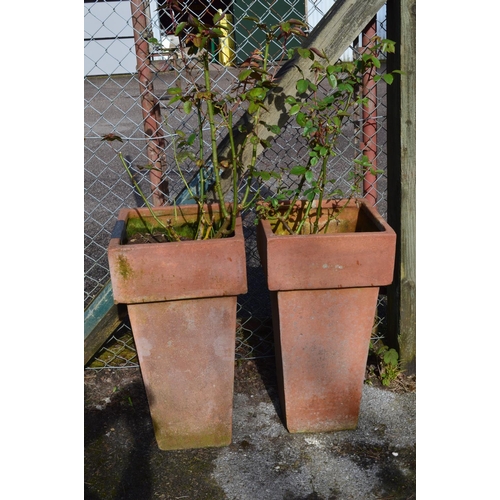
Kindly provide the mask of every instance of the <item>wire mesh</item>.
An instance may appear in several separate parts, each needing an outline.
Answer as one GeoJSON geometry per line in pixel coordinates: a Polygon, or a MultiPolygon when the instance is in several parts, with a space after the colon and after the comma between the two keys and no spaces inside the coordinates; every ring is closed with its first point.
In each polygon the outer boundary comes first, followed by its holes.
{"type": "MultiPolygon", "coordinates": [[[[112,133],[120,136],[123,141],[116,149],[123,153],[143,191],[151,193],[148,169],[143,168],[151,162],[148,150],[150,139],[145,133],[147,126],[141,105],[143,90],[137,70],[137,59],[134,44],[133,1],[84,1],[85,32],[85,130],[84,157],[85,181],[84,258],[84,307],[88,307],[109,280],[107,246],[119,208],[143,205],[110,144],[101,140],[104,135],[112,133]]],[[[196,127],[195,119],[183,112],[181,102],[169,107],[169,87],[190,85],[202,77],[197,60],[179,53],[165,1],[143,1],[148,23],[140,35],[143,40],[154,40],[148,44],[148,63],[152,73],[150,88],[158,102],[161,119],[158,136],[162,143],[162,160],[166,174],[161,193],[167,203],[172,203],[185,186],[175,164],[172,137],[177,129],[190,134],[196,127]]],[[[218,1],[214,2],[187,1],[179,2],[181,9],[177,14],[176,22],[190,14],[200,19],[219,9],[232,15],[232,38],[212,47],[211,73],[217,92],[227,92],[239,72],[238,66],[262,40],[250,33],[244,16],[255,16],[269,23],[291,18],[304,20],[312,29],[333,4],[332,0],[256,0],[243,2],[218,1]]],[[[248,359],[273,355],[271,316],[268,294],[256,247],[254,214],[250,211],[244,215],[249,293],[238,298],[236,359],[248,359]]],[[[339,145],[338,155],[329,164],[330,171],[335,173],[338,180],[333,189],[350,190],[352,183],[350,177],[354,159],[363,153],[362,117],[358,112],[346,123],[339,145]]],[[[308,153],[294,121],[290,120],[266,151],[259,157],[257,168],[263,170],[274,168],[278,161],[285,167],[304,163],[308,153]]],[[[90,368],[137,366],[137,358],[129,323],[124,322],[89,363],[90,368]]],[[[381,79],[377,85],[376,115],[377,131],[376,167],[384,171],[376,179],[377,207],[382,216],[386,215],[386,92],[384,83],[381,79]]],[[[380,336],[385,323],[384,314],[385,295],[379,295],[379,316],[375,319],[374,334],[380,336]]],[[[343,60],[359,57],[359,36],[344,54],[343,60]]],[[[196,174],[196,165],[185,163],[182,172],[188,179],[196,174]]],[[[385,31],[385,13],[378,14],[377,30],[382,36],[385,31]]],[[[274,62],[280,59],[279,47],[275,47],[274,62]]],[[[271,182],[265,188],[274,191],[278,187],[271,182]]],[[[284,181],[290,186],[295,181],[289,178],[284,181]]]]}

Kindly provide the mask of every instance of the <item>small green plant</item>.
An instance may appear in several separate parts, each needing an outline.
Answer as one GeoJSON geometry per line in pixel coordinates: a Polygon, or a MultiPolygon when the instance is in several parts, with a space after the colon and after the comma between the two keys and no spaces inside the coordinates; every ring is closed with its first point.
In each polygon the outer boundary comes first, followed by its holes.
{"type": "Polygon", "coordinates": [[[377,375],[383,385],[389,387],[398,377],[402,371],[400,367],[398,352],[394,349],[388,347],[379,341],[375,343],[370,341],[370,351],[376,360],[377,366],[371,365],[370,370],[369,369],[371,375],[377,375]]]}
{"type": "Polygon", "coordinates": [[[178,137],[174,144],[177,167],[183,181],[192,198],[199,204],[201,214],[208,199],[207,178],[213,171],[214,191],[217,202],[221,204],[224,222],[229,228],[229,233],[234,230],[236,215],[256,203],[260,196],[252,188],[255,179],[261,182],[269,179],[272,173],[256,171],[257,146],[270,147],[269,142],[262,138],[262,131],[278,133],[279,127],[268,125],[260,120],[261,110],[265,109],[264,100],[269,90],[276,86],[275,80],[280,61],[271,69],[269,65],[269,56],[271,44],[275,40],[282,40],[284,57],[287,43],[292,36],[306,36],[301,28],[307,26],[302,21],[292,19],[269,27],[255,18],[249,17],[244,18],[254,22],[257,29],[266,33],[264,46],[254,50],[250,56],[241,64],[241,69],[233,86],[225,93],[216,92],[211,82],[209,69],[210,55],[208,48],[211,42],[225,35],[224,13],[220,12],[213,17],[213,25],[207,26],[191,15],[188,20],[177,25],[174,33],[180,36],[182,53],[182,39],[189,46],[188,55],[195,55],[202,64],[205,85],[201,86],[192,78],[189,88],[174,87],[167,90],[172,96],[170,104],[182,101],[185,114],[195,113],[199,129],[187,137],[182,131],[175,131],[178,137]],[[182,174],[181,163],[186,160],[194,162],[199,169],[200,175],[199,193],[194,192],[182,174]],[[221,180],[221,175],[226,169],[230,169],[233,182],[231,212],[221,203],[224,199],[221,180]],[[245,125],[240,125],[238,131],[244,137],[242,141],[236,142],[234,116],[241,107],[246,108],[249,119],[245,125]],[[230,146],[230,151],[227,157],[220,157],[218,152],[217,134],[222,128],[226,131],[230,146]],[[205,159],[203,149],[204,126],[208,121],[211,149],[211,157],[205,159]],[[250,163],[246,166],[241,164],[241,153],[249,146],[252,152],[250,163]],[[197,151],[192,148],[198,144],[197,151]]]}
{"type": "MultiPolygon", "coordinates": [[[[269,27],[255,18],[245,18],[255,22],[257,30],[263,30],[266,34],[264,46],[257,49],[243,63],[232,85],[224,92],[216,90],[210,71],[211,53],[210,46],[226,35],[225,14],[221,10],[213,16],[212,24],[205,24],[190,14],[188,20],[176,24],[174,32],[179,38],[179,50],[188,79],[185,86],[172,86],[166,91],[170,95],[169,106],[177,106],[180,102],[185,115],[195,115],[197,126],[191,134],[178,129],[170,131],[176,136],[173,142],[175,165],[190,198],[198,205],[198,216],[194,239],[201,239],[225,237],[233,234],[237,216],[244,210],[254,205],[259,198],[259,192],[255,188],[255,180],[259,186],[273,174],[257,171],[256,166],[258,145],[268,147],[269,143],[262,137],[264,132],[279,133],[278,127],[268,125],[259,119],[268,90],[276,86],[275,79],[281,60],[270,66],[270,48],[273,41],[278,40],[283,44],[283,59],[287,42],[294,36],[306,36],[301,28],[307,26],[302,21],[292,19],[269,27]],[[187,180],[182,167],[185,162],[196,165],[199,181],[195,189],[187,180]],[[218,137],[222,131],[226,132],[230,146],[228,155],[222,157],[218,150],[218,137]],[[222,177],[228,170],[233,182],[226,204],[222,186],[222,177]],[[235,115],[244,107],[249,117],[245,124],[235,128],[235,115]],[[219,220],[208,217],[207,203],[215,203],[219,208],[221,215],[219,220]],[[196,57],[200,64],[203,78],[197,78],[200,68],[187,65],[188,56],[196,57]],[[249,147],[252,152],[250,163],[242,165],[242,151],[249,147]],[[206,155],[204,147],[207,142],[210,146],[210,154],[206,155]],[[237,132],[243,140],[235,141],[237,132]]],[[[174,224],[160,220],[136,181],[122,154],[118,153],[121,162],[138,193],[169,241],[177,241],[181,239],[174,224]]],[[[171,13],[171,20],[175,21],[174,11],[180,8],[175,0],[170,0],[164,5],[171,13]]],[[[110,142],[122,139],[113,134],[108,134],[101,139],[110,142]]],[[[155,39],[149,39],[153,45],[159,42],[155,39]]]]}
{"type": "MultiPolygon", "coordinates": [[[[258,218],[278,218],[289,233],[300,233],[309,214],[315,214],[310,232],[317,233],[325,230],[333,219],[338,218],[339,211],[330,212],[325,220],[321,204],[326,199],[350,199],[360,193],[358,187],[367,169],[376,172],[365,155],[354,159],[351,190],[347,195],[334,187],[336,179],[328,176],[327,161],[338,154],[338,142],[344,121],[352,112],[354,106],[363,106],[366,102],[357,92],[366,74],[372,73],[375,81],[382,79],[391,84],[397,71],[381,75],[375,74],[380,65],[380,53],[394,52],[394,42],[376,37],[359,59],[353,62],[331,62],[323,51],[316,48],[288,47],[292,40],[305,38],[306,23],[294,18],[269,26],[252,17],[244,18],[254,23],[255,29],[265,32],[265,42],[243,62],[232,84],[225,92],[217,89],[210,71],[211,56],[210,47],[226,35],[225,13],[217,11],[209,25],[190,15],[186,21],[175,23],[175,11],[180,9],[178,0],[167,0],[163,6],[171,15],[175,35],[179,37],[179,51],[187,78],[183,86],[172,86],[167,91],[170,96],[169,106],[181,106],[186,116],[194,115],[197,125],[190,133],[182,130],[170,130],[175,137],[172,143],[176,168],[190,197],[198,206],[198,217],[192,232],[192,239],[201,239],[227,237],[233,234],[237,216],[246,209],[256,206],[258,218]],[[277,91],[277,71],[286,57],[306,59],[311,62],[311,76],[302,73],[296,82],[296,95],[280,96],[286,104],[289,116],[294,116],[308,147],[308,161],[303,165],[293,165],[291,169],[279,166],[274,171],[260,171],[256,168],[259,147],[270,148],[269,134],[280,134],[278,125],[270,125],[261,119],[262,111],[266,109],[265,98],[271,90],[277,91]],[[263,199],[259,188],[271,179],[280,185],[275,194],[263,199]],[[294,205],[299,199],[306,202],[303,220],[292,225],[294,205]],[[183,167],[186,163],[197,170],[198,180],[195,187],[185,176],[183,167]],[[277,42],[282,45],[281,60],[270,63],[270,47],[277,42]],[[229,144],[228,153],[221,156],[217,139],[223,131],[229,144]],[[286,173],[297,179],[296,188],[283,187],[283,177],[286,173]],[[207,204],[216,204],[220,211],[220,219],[209,218],[207,204]],[[247,120],[238,126],[234,119],[241,108],[247,111],[247,120]],[[223,191],[222,177],[233,179],[229,193],[223,191]],[[195,57],[200,66],[188,65],[188,57],[195,57]],[[243,160],[243,151],[251,150],[250,161],[243,160]],[[321,82],[327,82],[328,91],[322,91],[321,82]],[[210,144],[210,153],[205,152],[205,144],[210,144]],[[287,208],[283,210],[283,202],[288,202],[287,208]]],[[[159,219],[141,190],[123,156],[117,153],[134,186],[169,242],[187,238],[178,233],[174,223],[159,219]]],[[[111,142],[122,138],[109,133],[101,139],[111,142]]],[[[159,41],[151,37],[150,44],[157,45],[159,41]]]]}
{"type": "Polygon", "coordinates": [[[355,106],[362,107],[368,100],[359,96],[358,90],[363,84],[363,78],[371,74],[375,82],[382,79],[390,85],[398,71],[381,75],[376,74],[377,69],[381,67],[380,57],[381,53],[394,52],[396,46],[392,41],[375,37],[367,49],[359,59],[353,62],[330,62],[324,52],[314,48],[293,48],[288,51],[289,58],[299,57],[310,60],[312,78],[303,75],[296,83],[296,94],[287,96],[285,100],[289,107],[289,114],[294,117],[301,130],[301,134],[306,140],[309,156],[306,164],[293,166],[287,173],[297,178],[296,188],[281,187],[276,195],[267,198],[258,208],[261,218],[277,218],[289,233],[300,234],[303,230],[305,222],[314,208],[314,219],[309,231],[314,234],[324,231],[333,219],[337,219],[340,212],[336,211],[323,218],[322,202],[326,199],[344,199],[348,201],[360,193],[359,187],[366,172],[370,171],[374,174],[382,172],[374,169],[367,156],[362,156],[353,160],[354,164],[351,173],[351,190],[347,194],[335,187],[336,178],[329,177],[327,166],[329,160],[338,154],[338,142],[345,119],[351,115],[355,106]],[[292,218],[296,219],[295,203],[300,200],[306,201],[300,223],[292,224],[292,218]],[[321,86],[326,81],[327,91],[323,90],[321,86]],[[288,202],[286,209],[283,209],[283,202],[288,202]]]}

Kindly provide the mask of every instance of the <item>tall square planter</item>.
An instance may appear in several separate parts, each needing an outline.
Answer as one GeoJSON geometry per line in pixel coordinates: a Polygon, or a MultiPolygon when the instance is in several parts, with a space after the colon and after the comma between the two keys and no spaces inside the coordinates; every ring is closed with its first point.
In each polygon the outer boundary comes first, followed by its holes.
{"type": "MultiPolygon", "coordinates": [[[[179,242],[127,244],[127,223],[138,218],[153,222],[148,209],[121,209],[108,249],[108,256],[115,303],[126,303],[138,355],[158,447],[163,450],[224,446],[230,444],[232,437],[232,419],[237,295],[247,292],[245,249],[241,218],[238,218],[234,236],[228,238],[197,241],[189,240],[179,242]]],[[[155,208],[156,216],[163,219],[191,221],[196,215],[197,205],[155,208]]]]}
{"type": "MultiPolygon", "coordinates": [[[[362,200],[347,205],[339,215],[339,223],[331,224],[327,234],[310,234],[288,235],[273,232],[274,220],[260,220],[257,232],[257,244],[271,297],[280,401],[284,419],[289,432],[320,432],[355,429],[357,425],[369,345],[376,310],[379,287],[392,283],[395,256],[396,234],[376,210],[362,200]]],[[[338,205],[334,202],[323,203],[323,210],[334,211],[338,205]]],[[[297,203],[297,222],[303,215],[304,203],[297,203]]]]}

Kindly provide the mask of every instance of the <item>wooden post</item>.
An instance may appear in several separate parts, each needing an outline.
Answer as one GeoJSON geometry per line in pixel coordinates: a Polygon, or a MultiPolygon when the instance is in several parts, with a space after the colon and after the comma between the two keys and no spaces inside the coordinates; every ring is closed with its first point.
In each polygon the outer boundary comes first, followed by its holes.
{"type": "Polygon", "coordinates": [[[399,69],[405,73],[388,88],[388,221],[398,235],[394,283],[388,289],[388,344],[398,349],[402,365],[408,375],[416,372],[416,193],[416,20],[416,0],[387,0],[387,38],[396,42],[396,54],[388,54],[388,71],[399,69]]]}
{"type": "Polygon", "coordinates": [[[84,365],[86,365],[92,357],[101,347],[115,330],[119,327],[123,319],[126,315],[121,305],[114,305],[111,283],[109,281],[97,296],[84,312],[84,365]]]}

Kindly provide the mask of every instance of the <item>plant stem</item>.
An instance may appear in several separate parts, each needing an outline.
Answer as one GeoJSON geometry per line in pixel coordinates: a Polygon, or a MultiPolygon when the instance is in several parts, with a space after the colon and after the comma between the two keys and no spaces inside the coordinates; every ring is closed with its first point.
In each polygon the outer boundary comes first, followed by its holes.
{"type": "Polygon", "coordinates": [[[204,154],[203,131],[203,120],[200,107],[197,107],[198,122],[199,144],[199,159],[200,163],[199,172],[199,177],[200,181],[199,206],[200,213],[198,219],[198,226],[197,231],[198,239],[202,239],[203,235],[202,228],[203,230],[205,212],[204,209],[204,205],[206,196],[205,189],[205,177],[204,170],[205,166],[204,161],[204,154]]]}
{"type": "Polygon", "coordinates": [[[238,169],[236,153],[236,148],[234,140],[233,129],[233,114],[231,108],[228,111],[228,132],[230,143],[231,149],[232,165],[233,187],[233,205],[231,215],[231,231],[235,231],[236,220],[238,212],[238,169]]]}
{"type": "MultiPolygon", "coordinates": [[[[244,195],[242,199],[241,207],[246,207],[246,202],[249,196],[250,192],[257,159],[257,144],[252,144],[252,154],[250,164],[248,167],[247,179],[247,183],[244,195]]],[[[267,70],[269,54],[270,46],[270,41],[266,38],[263,61],[263,70],[266,74],[267,70]]],[[[253,126],[257,135],[257,131],[259,124],[259,120],[260,116],[261,108],[259,107],[254,116],[253,121],[253,126]]]]}
{"type": "Polygon", "coordinates": [[[153,209],[151,205],[148,201],[141,189],[139,185],[136,181],[128,165],[121,152],[118,152],[118,155],[121,161],[135,188],[138,192],[155,221],[165,230],[170,241],[180,241],[180,238],[174,230],[170,227],[166,225],[158,218],[153,209]]]}
{"type": "Polygon", "coordinates": [[[174,160],[176,164],[180,177],[183,182],[186,189],[190,195],[196,202],[198,206],[197,226],[196,235],[197,235],[195,239],[201,239],[202,235],[202,231],[201,231],[204,220],[205,213],[204,206],[204,194],[203,173],[200,168],[200,187],[201,193],[200,197],[197,197],[190,187],[182,171],[178,158],[176,142],[174,140],[172,144],[174,151],[174,160]]]}
{"type": "Polygon", "coordinates": [[[296,231],[296,234],[300,234],[302,230],[304,224],[309,215],[310,211],[314,202],[310,201],[306,204],[306,209],[304,214],[302,218],[301,219],[296,231]]]}
{"type": "Polygon", "coordinates": [[[207,99],[207,107],[211,138],[212,156],[213,165],[215,177],[215,188],[220,204],[220,209],[224,219],[228,218],[228,213],[224,202],[224,198],[221,185],[217,148],[217,142],[215,120],[215,114],[211,86],[209,68],[209,59],[208,52],[203,53],[203,65],[205,85],[206,91],[209,97],[207,99]]]}
{"type": "Polygon", "coordinates": [[[318,205],[317,206],[316,217],[314,225],[314,234],[317,234],[319,230],[319,221],[321,217],[322,213],[322,205],[324,194],[325,187],[326,183],[326,173],[327,161],[328,157],[324,156],[323,158],[321,171],[319,181],[320,188],[319,189],[318,205]]]}
{"type": "Polygon", "coordinates": [[[292,200],[287,211],[283,217],[287,220],[289,218],[291,213],[293,210],[295,205],[299,198],[299,193],[301,192],[306,180],[305,175],[302,175],[296,191],[297,191],[292,200]]]}

